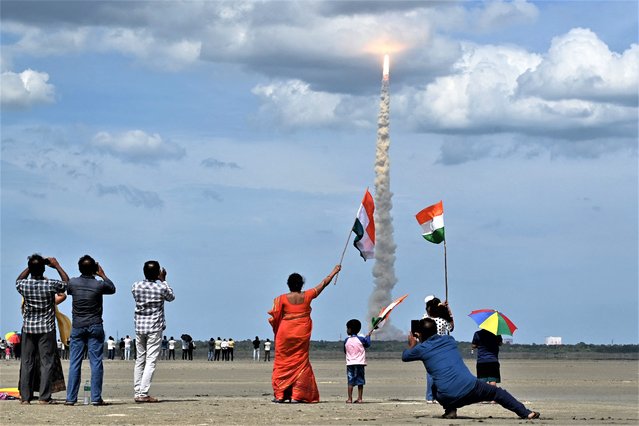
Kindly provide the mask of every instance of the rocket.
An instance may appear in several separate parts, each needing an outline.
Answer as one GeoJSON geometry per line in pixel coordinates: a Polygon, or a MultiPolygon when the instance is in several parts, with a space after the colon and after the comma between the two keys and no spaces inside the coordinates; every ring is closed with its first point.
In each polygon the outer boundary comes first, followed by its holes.
{"type": "Polygon", "coordinates": [[[389,80],[389,55],[387,54],[384,55],[383,66],[383,80],[389,80]]]}

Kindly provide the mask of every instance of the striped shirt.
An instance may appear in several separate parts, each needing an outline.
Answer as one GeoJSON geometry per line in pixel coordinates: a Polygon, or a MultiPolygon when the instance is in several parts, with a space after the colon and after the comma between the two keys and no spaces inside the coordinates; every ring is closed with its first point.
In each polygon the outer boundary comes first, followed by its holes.
{"type": "Polygon", "coordinates": [[[173,291],[167,282],[163,281],[151,281],[145,280],[143,281],[135,282],[132,287],[132,293],[136,304],[135,311],[135,329],[136,333],[151,333],[164,330],[166,326],[164,311],[164,301],[173,301],[175,298],[173,291]]]}
{"type": "Polygon", "coordinates": [[[16,289],[24,297],[23,314],[23,332],[37,334],[47,333],[55,330],[55,295],[58,293],[64,293],[67,288],[67,283],[63,281],[44,278],[40,279],[29,278],[16,281],[16,289]]]}

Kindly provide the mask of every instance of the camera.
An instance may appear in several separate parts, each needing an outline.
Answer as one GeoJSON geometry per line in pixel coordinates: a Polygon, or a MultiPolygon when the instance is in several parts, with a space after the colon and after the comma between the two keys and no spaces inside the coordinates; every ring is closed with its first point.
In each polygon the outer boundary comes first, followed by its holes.
{"type": "Polygon", "coordinates": [[[47,258],[42,259],[44,260],[44,264],[46,265],[50,265],[51,263],[49,259],[47,258]]]}
{"type": "Polygon", "coordinates": [[[421,320],[417,319],[418,320],[411,320],[411,330],[410,330],[412,335],[415,335],[415,333],[421,333],[421,320]]]}

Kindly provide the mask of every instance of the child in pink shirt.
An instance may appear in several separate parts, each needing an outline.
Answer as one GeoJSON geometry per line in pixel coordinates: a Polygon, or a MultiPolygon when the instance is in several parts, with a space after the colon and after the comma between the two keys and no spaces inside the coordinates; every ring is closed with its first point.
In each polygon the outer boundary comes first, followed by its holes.
{"type": "Polygon", "coordinates": [[[344,351],[346,355],[348,390],[348,398],[346,403],[353,403],[352,396],[354,386],[358,386],[358,397],[355,403],[362,403],[363,387],[365,383],[365,368],[366,364],[365,349],[369,347],[371,342],[370,337],[371,331],[365,337],[357,336],[361,329],[361,322],[356,319],[351,319],[346,323],[347,333],[349,336],[344,342],[344,351]]]}

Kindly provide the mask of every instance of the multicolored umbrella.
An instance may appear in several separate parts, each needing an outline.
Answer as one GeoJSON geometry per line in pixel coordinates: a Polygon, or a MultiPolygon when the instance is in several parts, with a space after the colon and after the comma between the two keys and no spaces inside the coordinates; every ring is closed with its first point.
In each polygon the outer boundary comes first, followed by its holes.
{"type": "Polygon", "coordinates": [[[13,344],[19,343],[20,341],[20,335],[13,331],[6,334],[5,335],[5,340],[10,343],[13,344]]]}
{"type": "Polygon", "coordinates": [[[372,329],[379,329],[383,326],[391,311],[406,298],[408,294],[400,297],[394,301],[389,305],[380,311],[379,316],[372,318],[372,329]]]}
{"type": "Polygon", "coordinates": [[[481,329],[484,329],[496,335],[512,335],[517,328],[511,320],[502,313],[493,309],[481,309],[472,311],[468,316],[474,320],[481,329]]]}

